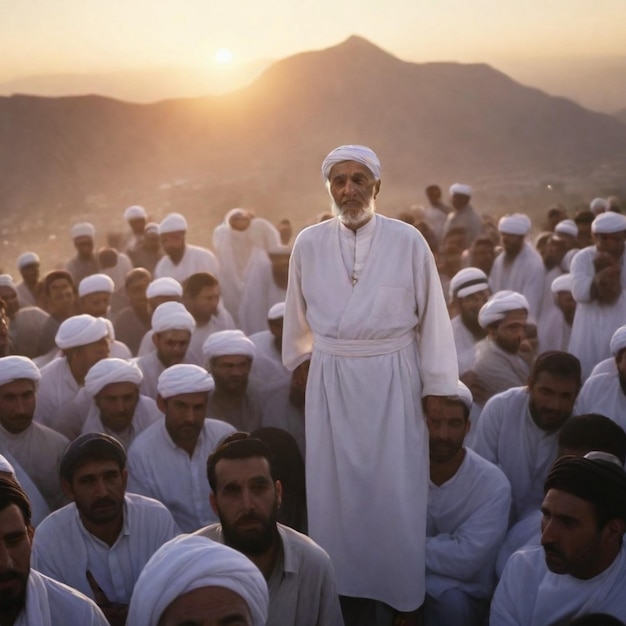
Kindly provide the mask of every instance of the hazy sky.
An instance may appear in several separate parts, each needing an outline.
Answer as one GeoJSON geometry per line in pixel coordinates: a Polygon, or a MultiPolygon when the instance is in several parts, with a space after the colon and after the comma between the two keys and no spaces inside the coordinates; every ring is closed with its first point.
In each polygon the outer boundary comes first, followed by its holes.
{"type": "Polygon", "coordinates": [[[0,81],[25,75],[64,72],[97,72],[156,66],[213,66],[216,49],[230,48],[234,63],[245,63],[260,59],[278,59],[303,50],[312,50],[331,46],[356,33],[404,59],[416,61],[449,60],[466,62],[552,57],[625,55],[626,51],[625,0],[453,0],[224,0],[0,0],[0,81]]]}

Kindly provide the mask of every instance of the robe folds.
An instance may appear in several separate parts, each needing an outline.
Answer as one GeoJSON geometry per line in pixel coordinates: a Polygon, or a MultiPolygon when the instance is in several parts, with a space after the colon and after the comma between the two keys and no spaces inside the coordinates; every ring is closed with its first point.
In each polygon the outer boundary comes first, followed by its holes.
{"type": "Polygon", "coordinates": [[[432,254],[418,230],[404,223],[377,215],[354,233],[335,219],[309,227],[298,235],[291,258],[283,338],[283,362],[291,371],[312,354],[306,394],[306,468],[310,536],[329,553],[335,567],[339,594],[378,600],[404,612],[421,606],[425,594],[424,559],[429,466],[426,427],[422,409],[422,395],[456,395],[458,376],[455,347],[445,301],[432,254]]]}

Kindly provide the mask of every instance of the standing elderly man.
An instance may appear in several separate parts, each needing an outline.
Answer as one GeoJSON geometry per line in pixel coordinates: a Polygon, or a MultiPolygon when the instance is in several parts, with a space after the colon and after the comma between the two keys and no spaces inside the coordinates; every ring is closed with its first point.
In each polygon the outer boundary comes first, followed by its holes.
{"type": "Polygon", "coordinates": [[[408,612],[417,609],[424,600],[424,560],[428,474],[427,435],[422,411],[435,416],[443,406],[442,396],[456,395],[458,374],[453,336],[434,259],[422,235],[410,225],[375,214],[374,201],[380,189],[380,163],[374,152],[365,146],[340,146],[325,158],[322,168],[337,219],[328,220],[305,229],[298,235],[291,259],[283,338],[283,361],[290,371],[312,356],[306,396],[306,423],[309,529],[311,537],[329,553],[336,570],[346,625],[391,624],[396,611],[408,612]]]}

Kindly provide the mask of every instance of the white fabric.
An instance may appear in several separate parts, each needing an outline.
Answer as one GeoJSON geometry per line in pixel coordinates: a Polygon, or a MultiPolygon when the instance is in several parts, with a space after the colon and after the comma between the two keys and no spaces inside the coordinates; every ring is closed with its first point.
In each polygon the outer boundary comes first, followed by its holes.
{"type": "Polygon", "coordinates": [[[590,375],[590,377],[601,374],[611,374],[616,372],[616,363],[614,357],[609,357],[601,361],[594,367],[590,375]]]}
{"type": "Polygon", "coordinates": [[[572,326],[566,322],[562,312],[557,306],[544,315],[538,326],[538,339],[539,343],[538,354],[551,350],[568,351],[569,344],[572,330],[572,326]]]}
{"type": "Polygon", "coordinates": [[[169,277],[174,279],[181,283],[192,274],[200,272],[207,272],[219,279],[220,274],[219,269],[219,264],[214,254],[207,249],[192,245],[186,243],[184,253],[179,263],[175,264],[168,255],[163,256],[158,262],[155,268],[153,276],[156,279],[164,277],[169,277]]]}
{"type": "Polygon", "coordinates": [[[252,626],[265,626],[269,603],[267,585],[259,569],[244,555],[226,546],[199,536],[179,536],[163,546],[151,559],[137,582],[135,594],[130,605],[128,619],[129,626],[157,626],[162,615],[169,605],[178,597],[190,591],[204,587],[221,587],[231,590],[242,598],[248,607],[252,620],[252,626]]]}
{"type": "Polygon", "coordinates": [[[538,315],[535,319],[539,331],[544,324],[546,320],[554,310],[558,310],[558,308],[552,287],[553,282],[562,274],[562,270],[560,266],[557,265],[549,270],[544,267],[543,272],[543,286],[538,315]]]}
{"type": "Polygon", "coordinates": [[[613,356],[617,356],[622,349],[626,348],[626,325],[625,325],[618,328],[614,333],[611,339],[610,344],[610,351],[613,356]]]}
{"type": "Polygon", "coordinates": [[[465,405],[468,410],[471,410],[473,403],[473,398],[472,394],[470,390],[463,382],[459,380],[458,383],[458,389],[457,393],[460,400],[465,405]]]}
{"type": "Polygon", "coordinates": [[[526,214],[518,213],[507,215],[501,218],[498,223],[498,230],[502,233],[523,236],[527,235],[530,232],[532,224],[529,218],[526,214]]]}
{"type": "Polygon", "coordinates": [[[15,380],[26,379],[38,383],[41,377],[39,370],[33,362],[26,357],[14,355],[0,358],[0,387],[15,380]]]}
{"type": "Polygon", "coordinates": [[[97,318],[87,314],[82,314],[73,316],[62,322],[55,336],[55,343],[59,349],[64,350],[96,342],[109,335],[109,330],[105,322],[102,318],[97,318]]]}
{"type": "Polygon", "coordinates": [[[579,414],[597,413],[605,416],[618,424],[622,429],[626,430],[626,397],[620,385],[618,371],[611,373],[599,374],[588,378],[584,384],[577,399],[577,406],[579,414]]]}
{"type": "Polygon", "coordinates": [[[568,273],[557,276],[552,282],[551,285],[551,290],[553,294],[564,291],[571,292],[572,290],[572,278],[571,274],[568,273]]]}
{"type": "Polygon", "coordinates": [[[224,356],[239,355],[248,357],[253,360],[256,354],[256,349],[254,343],[240,330],[224,330],[212,334],[208,337],[203,346],[203,353],[207,361],[217,357],[224,356]]]}
{"type": "Polygon", "coordinates": [[[105,387],[110,384],[127,382],[135,385],[139,385],[143,378],[143,374],[136,364],[121,359],[113,358],[99,360],[94,366],[92,366],[85,377],[84,387],[89,394],[94,397],[105,387]]]}
{"type": "MultiPolygon", "coordinates": [[[[202,326],[196,326],[192,334],[187,353],[190,362],[201,366],[205,366],[206,360],[204,356],[202,347],[210,335],[216,332],[235,329],[235,324],[232,317],[220,302],[217,313],[212,315],[208,323],[202,326]]],[[[147,351],[157,348],[150,339],[149,345],[146,345],[147,351]]],[[[143,340],[140,349],[140,354],[144,344],[143,340]]],[[[151,331],[145,336],[151,335],[151,331]]]]}
{"type": "Polygon", "coordinates": [[[289,385],[291,381],[291,373],[284,365],[282,361],[282,356],[275,344],[274,337],[268,329],[261,332],[253,334],[250,339],[254,344],[256,348],[256,356],[252,363],[249,379],[249,389],[253,389],[256,391],[261,391],[274,386],[289,385]]]}
{"type": "Polygon", "coordinates": [[[170,213],[163,219],[159,225],[159,234],[163,234],[175,232],[186,231],[188,230],[187,222],[184,216],[178,213],[170,213]]]}
{"type": "Polygon", "coordinates": [[[7,274],[0,274],[0,287],[9,287],[14,290],[17,294],[17,290],[16,285],[11,275],[7,274]]]}
{"type": "Polygon", "coordinates": [[[78,294],[80,298],[91,293],[105,292],[110,294],[113,293],[115,286],[113,280],[108,275],[100,273],[101,274],[93,274],[82,279],[79,284],[78,289],[78,294]]]}
{"type": "Polygon", "coordinates": [[[206,474],[206,465],[209,454],[215,449],[222,439],[236,430],[230,425],[218,420],[206,419],[191,458],[182,448],[176,446],[167,431],[164,420],[160,420],[138,435],[128,450],[129,492],[137,493],[160,500],[170,511],[183,532],[191,532],[211,522],[217,521],[209,503],[210,490],[206,474]]]}
{"type": "Polygon", "coordinates": [[[85,236],[93,238],[95,237],[95,228],[92,224],[87,222],[74,224],[71,228],[71,236],[73,240],[79,237],[85,236]]]}
{"type": "Polygon", "coordinates": [[[431,480],[429,487],[426,551],[426,593],[436,598],[449,589],[458,589],[474,597],[489,598],[495,585],[494,568],[498,548],[506,533],[511,497],[511,489],[508,481],[502,471],[470,449],[466,449],[465,458],[454,476],[440,486],[435,485],[431,480]]]}
{"type": "Polygon", "coordinates": [[[313,353],[306,394],[307,489],[310,536],[329,553],[336,569],[339,594],[381,600],[401,611],[417,609],[424,597],[424,546],[428,469],[427,439],[421,406],[423,395],[455,395],[458,378],[454,345],[444,297],[432,255],[420,232],[404,223],[377,215],[355,234],[335,219],[304,229],[297,238],[291,260],[283,339],[283,363],[292,370],[313,353]],[[380,533],[394,519],[394,533],[380,533]],[[362,268],[353,261],[363,258],[362,268]],[[356,268],[358,282],[351,281],[356,268]]]}
{"type": "Polygon", "coordinates": [[[459,183],[453,183],[449,189],[449,194],[452,196],[456,194],[463,195],[471,197],[472,193],[472,189],[470,185],[459,183]]]}
{"type": "Polygon", "coordinates": [[[147,219],[147,214],[145,210],[142,206],[136,205],[132,205],[127,208],[124,212],[124,220],[128,221],[136,219],[147,219]]]}
{"type": "Polygon", "coordinates": [[[472,368],[475,358],[475,351],[476,345],[480,340],[475,337],[468,328],[464,325],[460,315],[456,315],[451,321],[456,350],[459,373],[461,375],[472,368]]]}
{"type": "Polygon", "coordinates": [[[460,298],[468,296],[477,292],[489,289],[488,278],[486,274],[480,269],[473,267],[468,267],[462,269],[454,275],[450,282],[449,291],[449,297],[452,301],[455,297],[460,298]]]}
{"type": "Polygon", "coordinates": [[[528,311],[529,306],[527,300],[521,293],[510,290],[503,290],[495,293],[481,308],[479,312],[479,324],[484,328],[495,322],[497,322],[505,318],[507,314],[512,311],[524,309],[528,311]]]}
{"type": "Polygon", "coordinates": [[[606,212],[608,213],[603,213],[597,216],[592,223],[591,228],[593,234],[609,234],[626,231],[626,216],[613,212],[606,212]]]}
{"type": "Polygon", "coordinates": [[[151,323],[153,333],[159,333],[170,330],[185,330],[192,333],[195,328],[195,321],[193,317],[181,302],[170,302],[161,303],[155,310],[152,315],[151,323]]]}
{"type": "Polygon", "coordinates": [[[145,354],[134,361],[141,370],[143,374],[143,379],[140,388],[140,394],[144,395],[156,400],[158,393],[157,386],[159,377],[166,368],[158,357],[157,350],[145,354]]]}
{"type": "Polygon", "coordinates": [[[600,198],[598,197],[593,199],[590,203],[589,207],[592,212],[596,214],[602,214],[603,212],[608,210],[610,206],[609,202],[604,198],[600,198]]]}
{"type": "Polygon", "coordinates": [[[151,299],[159,296],[166,297],[182,297],[183,289],[179,281],[169,277],[161,277],[163,278],[158,278],[149,283],[146,293],[146,298],[151,299]]]}
{"type": "Polygon", "coordinates": [[[17,258],[17,266],[19,270],[29,265],[34,264],[40,264],[40,258],[36,253],[32,252],[26,252],[22,254],[17,258]]]}
{"type": "Polygon", "coordinates": [[[122,529],[114,544],[110,546],[93,535],[84,527],[75,504],[71,503],[53,513],[40,524],[32,544],[31,565],[40,572],[79,591],[83,594],[95,600],[94,594],[86,576],[86,571],[90,571],[110,602],[129,604],[135,583],[145,565],[156,550],[163,544],[179,534],[180,530],[168,510],[158,501],[135,494],[126,494],[124,500],[124,519],[122,529]]]}
{"type": "Polygon", "coordinates": [[[575,238],[578,236],[578,228],[574,220],[566,219],[561,221],[555,226],[554,231],[555,233],[568,235],[575,238]]]}
{"type": "Polygon", "coordinates": [[[333,166],[339,163],[347,161],[354,161],[360,163],[369,169],[375,178],[380,181],[381,175],[381,167],[380,162],[377,156],[370,148],[360,145],[343,145],[336,148],[329,153],[324,160],[322,166],[322,175],[325,180],[328,180],[333,166]]]}
{"type": "Polygon", "coordinates": [[[203,368],[192,364],[176,364],[166,369],[158,378],[157,390],[160,396],[165,399],[178,395],[190,393],[209,392],[213,390],[215,386],[212,376],[203,368]]]}

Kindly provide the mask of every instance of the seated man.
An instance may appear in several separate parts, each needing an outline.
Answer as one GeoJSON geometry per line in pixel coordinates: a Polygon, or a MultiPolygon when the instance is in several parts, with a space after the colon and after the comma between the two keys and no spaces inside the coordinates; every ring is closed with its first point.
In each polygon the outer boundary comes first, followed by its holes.
{"type": "Polygon", "coordinates": [[[623,545],[623,536],[626,529],[626,473],[617,458],[602,452],[591,452],[583,458],[567,456],[558,460],[551,469],[544,486],[545,495],[542,506],[541,545],[518,551],[509,559],[495,593],[491,607],[490,624],[497,626],[565,623],[573,618],[598,611],[625,620],[626,616],[626,598],[623,593],[626,582],[626,551],[623,545]]]}
{"type": "Polygon", "coordinates": [[[108,435],[92,433],[81,436],[72,442],[64,454],[60,470],[63,488],[71,503],[47,517],[38,527],[33,545],[32,564],[41,572],[80,591],[97,602],[108,618],[123,624],[136,580],[153,553],[164,543],[177,535],[180,531],[168,510],[158,501],[138,495],[126,493],[127,472],[125,451],[118,441],[108,435]]]}
{"type": "Polygon", "coordinates": [[[195,533],[227,545],[245,554],[262,572],[268,585],[270,601],[267,626],[344,626],[332,566],[326,552],[309,538],[276,521],[277,511],[281,504],[282,486],[273,476],[273,455],[265,443],[244,433],[235,433],[224,440],[208,459],[207,473],[212,492],[210,496],[211,507],[221,521],[195,533]]]}
{"type": "Polygon", "coordinates": [[[431,626],[480,626],[484,621],[495,582],[494,567],[497,550],[506,533],[511,499],[511,489],[508,481],[500,469],[462,444],[470,426],[469,416],[472,405],[472,394],[463,383],[459,382],[458,399],[447,400],[439,416],[425,415],[429,431],[430,467],[430,479],[427,518],[426,563],[426,598],[424,606],[425,623],[431,626]]]}
{"type": "Polygon", "coordinates": [[[173,626],[181,624],[231,624],[239,626],[265,626],[268,608],[268,597],[267,586],[259,570],[246,557],[226,546],[196,536],[182,535],[163,545],[147,564],[137,582],[129,610],[128,624],[146,626],[173,626]]]}

